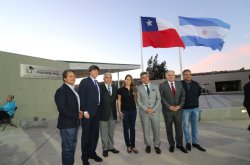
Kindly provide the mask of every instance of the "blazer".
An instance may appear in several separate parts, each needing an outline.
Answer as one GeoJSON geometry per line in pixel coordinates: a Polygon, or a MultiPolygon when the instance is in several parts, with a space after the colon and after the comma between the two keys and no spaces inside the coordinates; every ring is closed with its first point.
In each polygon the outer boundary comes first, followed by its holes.
{"type": "Polygon", "coordinates": [[[202,89],[199,84],[198,82],[192,80],[190,83],[190,89],[188,89],[187,82],[186,84],[185,80],[182,80],[181,82],[185,91],[185,103],[183,107],[183,109],[191,109],[199,107],[199,97],[201,94],[201,89],[202,89]]]}
{"type": "Polygon", "coordinates": [[[79,123],[79,107],[76,95],[75,94],[72,90],[67,84],[63,84],[56,92],[54,97],[56,105],[57,105],[57,109],[59,113],[58,119],[57,128],[62,129],[73,128],[78,127],[79,123]]]}
{"type": "Polygon", "coordinates": [[[148,107],[152,108],[155,112],[159,111],[161,103],[161,96],[159,91],[159,87],[158,86],[151,83],[150,83],[149,89],[150,87],[150,92],[149,96],[146,90],[144,85],[143,84],[139,86],[138,85],[137,92],[137,101],[140,110],[146,111],[148,107]]]}
{"type": "Polygon", "coordinates": [[[90,115],[91,116],[95,116],[97,114],[98,110],[99,98],[99,94],[93,81],[90,77],[84,79],[80,82],[78,91],[80,99],[80,110],[83,111],[87,111],[90,115]]]}
{"type": "Polygon", "coordinates": [[[181,82],[175,81],[175,92],[176,90],[175,98],[173,95],[170,87],[168,83],[168,81],[163,82],[165,83],[160,84],[160,90],[162,105],[162,110],[163,112],[170,111],[169,107],[174,105],[179,106],[180,106],[182,110],[182,108],[185,102],[185,92],[181,82]]]}
{"type": "Polygon", "coordinates": [[[105,85],[105,83],[102,83],[100,86],[101,95],[100,100],[100,107],[99,105],[100,113],[100,120],[103,121],[107,121],[111,118],[110,117],[112,111],[113,119],[116,120],[117,118],[117,109],[116,105],[117,97],[118,88],[114,85],[113,84],[111,85],[112,89],[112,95],[110,96],[109,92],[105,85]]]}
{"type": "Polygon", "coordinates": [[[250,81],[246,84],[245,84],[243,88],[244,92],[244,97],[243,106],[247,108],[248,110],[250,107],[250,81]]]}

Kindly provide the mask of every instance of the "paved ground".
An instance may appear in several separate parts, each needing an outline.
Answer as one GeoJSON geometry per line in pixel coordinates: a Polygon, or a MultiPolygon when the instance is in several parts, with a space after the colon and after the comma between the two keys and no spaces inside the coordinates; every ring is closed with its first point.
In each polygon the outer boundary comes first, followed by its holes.
{"type": "MultiPolygon", "coordinates": [[[[150,154],[146,154],[144,151],[143,137],[142,135],[141,124],[138,122],[136,126],[136,144],[140,154],[128,154],[125,147],[122,130],[122,125],[119,121],[116,128],[115,137],[116,148],[120,150],[120,154],[116,155],[110,153],[108,158],[104,158],[104,162],[100,163],[97,163],[90,159],[90,164],[96,165],[100,164],[109,165],[141,165],[139,164],[148,165],[196,165],[250,165],[250,131],[245,130],[250,120],[241,120],[239,121],[218,121],[206,122],[202,121],[200,124],[200,144],[206,148],[207,152],[201,152],[196,149],[192,148],[192,151],[187,154],[185,154],[177,150],[173,153],[169,153],[164,124],[162,121],[161,126],[161,136],[162,142],[161,147],[162,151],[162,155],[157,155],[154,151],[150,154]]],[[[0,133],[0,165],[57,165],[61,164],[60,155],[61,150],[60,145],[60,138],[58,130],[54,127],[42,128],[34,128],[26,129],[7,127],[5,131],[0,133]]],[[[81,165],[81,154],[80,145],[81,129],[79,132],[78,141],[75,158],[75,165],[81,165]]],[[[101,144],[99,140],[97,151],[100,156],[101,154],[101,144]]],[[[53,125],[54,121],[50,124],[53,125]]]]}
{"type": "Polygon", "coordinates": [[[243,102],[243,98],[244,98],[243,94],[235,94],[233,95],[201,95],[199,100],[200,104],[200,108],[203,109],[223,108],[237,107],[241,107],[243,102]]]}

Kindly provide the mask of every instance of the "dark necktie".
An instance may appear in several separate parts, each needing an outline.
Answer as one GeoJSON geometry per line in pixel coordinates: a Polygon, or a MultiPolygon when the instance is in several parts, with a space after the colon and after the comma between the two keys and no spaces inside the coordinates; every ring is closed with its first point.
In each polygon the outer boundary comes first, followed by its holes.
{"type": "Polygon", "coordinates": [[[94,83],[96,88],[99,94],[98,84],[97,80],[94,80],[94,83]]]}
{"type": "Polygon", "coordinates": [[[149,96],[150,92],[148,85],[145,85],[147,90],[147,93],[149,96]]]}
{"type": "Polygon", "coordinates": [[[108,91],[110,96],[112,96],[111,85],[108,85],[108,91]]]}
{"type": "Polygon", "coordinates": [[[94,80],[94,82],[96,89],[98,93],[98,106],[100,102],[100,93],[98,84],[97,80],[94,80]]]}
{"type": "Polygon", "coordinates": [[[173,83],[171,83],[171,90],[173,95],[175,96],[176,93],[173,83]]]}

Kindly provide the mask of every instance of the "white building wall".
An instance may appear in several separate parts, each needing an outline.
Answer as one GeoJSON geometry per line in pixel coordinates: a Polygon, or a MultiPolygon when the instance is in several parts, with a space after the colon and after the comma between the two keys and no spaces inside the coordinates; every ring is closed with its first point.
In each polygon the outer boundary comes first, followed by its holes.
{"type": "Polygon", "coordinates": [[[15,96],[15,100],[18,108],[15,115],[15,119],[17,124],[25,126],[29,125],[33,125],[33,122],[37,123],[41,121],[45,123],[51,119],[57,118],[58,113],[54,101],[54,94],[56,90],[62,83],[62,79],[58,80],[49,79],[45,79],[39,78],[40,79],[26,78],[20,78],[20,64],[26,64],[44,66],[55,67],[61,70],[64,70],[69,68],[68,64],[63,62],[56,61],[38,58],[27,56],[4,52],[0,52],[0,73],[1,77],[0,92],[0,96],[1,102],[5,101],[6,95],[12,94],[15,96]]]}

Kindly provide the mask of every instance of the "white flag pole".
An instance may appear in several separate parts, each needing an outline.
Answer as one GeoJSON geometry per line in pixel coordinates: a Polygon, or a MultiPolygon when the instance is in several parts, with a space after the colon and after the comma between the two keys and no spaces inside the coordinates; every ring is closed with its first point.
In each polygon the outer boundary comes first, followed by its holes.
{"type": "MultiPolygon", "coordinates": [[[[182,49],[183,48],[179,47],[179,60],[180,70],[181,80],[183,80],[183,79],[182,70],[183,72],[182,67],[182,49]]],[[[177,25],[178,35],[179,33],[179,25],[178,16],[177,18],[177,25]]]]}
{"type": "Polygon", "coordinates": [[[140,35],[140,40],[141,54],[141,69],[143,73],[144,70],[143,57],[143,49],[142,36],[142,28],[141,17],[139,17],[139,21],[140,35]]]}
{"type": "Polygon", "coordinates": [[[181,80],[183,80],[183,79],[182,70],[183,72],[182,67],[182,51],[180,47],[179,48],[179,58],[180,70],[181,80]]]}

